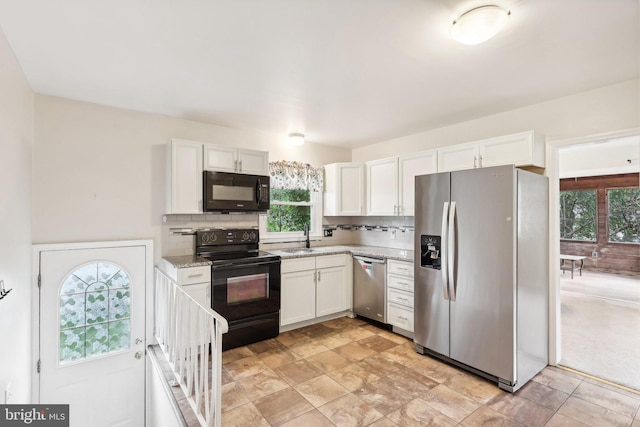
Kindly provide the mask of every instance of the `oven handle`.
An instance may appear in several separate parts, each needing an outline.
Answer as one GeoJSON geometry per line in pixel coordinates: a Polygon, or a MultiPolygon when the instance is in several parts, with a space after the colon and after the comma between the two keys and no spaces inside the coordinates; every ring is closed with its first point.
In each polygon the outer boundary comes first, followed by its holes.
{"type": "Polygon", "coordinates": [[[230,263],[214,265],[212,266],[212,270],[217,270],[234,268],[245,267],[249,267],[265,265],[276,264],[281,262],[278,260],[274,260],[272,261],[257,262],[249,263],[230,263]]]}

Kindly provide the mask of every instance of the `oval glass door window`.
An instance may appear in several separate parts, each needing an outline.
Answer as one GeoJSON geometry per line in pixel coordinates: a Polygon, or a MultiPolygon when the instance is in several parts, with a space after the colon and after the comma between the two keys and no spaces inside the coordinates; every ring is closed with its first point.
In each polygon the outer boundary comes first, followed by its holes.
{"type": "Polygon", "coordinates": [[[100,261],[82,265],[71,273],[62,283],[59,294],[59,361],[61,365],[130,348],[130,333],[131,303],[129,275],[120,267],[114,264],[100,261]]]}

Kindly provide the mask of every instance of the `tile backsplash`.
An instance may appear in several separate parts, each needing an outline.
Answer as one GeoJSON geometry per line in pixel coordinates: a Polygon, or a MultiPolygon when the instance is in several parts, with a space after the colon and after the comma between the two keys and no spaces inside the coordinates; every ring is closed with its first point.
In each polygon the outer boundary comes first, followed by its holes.
{"type": "MultiPolygon", "coordinates": [[[[332,237],[324,237],[319,241],[312,241],[312,246],[361,245],[384,247],[399,249],[412,250],[414,237],[413,225],[414,217],[364,217],[323,217],[323,228],[332,230],[332,237]]],[[[212,228],[216,227],[239,228],[258,227],[259,222],[258,214],[196,214],[192,215],[165,215],[166,222],[163,222],[162,245],[162,256],[190,255],[194,253],[194,235],[188,231],[183,234],[179,230],[190,230],[196,228],[212,228]]],[[[267,250],[292,245],[278,244],[262,244],[260,249],[267,250]]],[[[299,242],[292,246],[300,246],[299,242]]]]}

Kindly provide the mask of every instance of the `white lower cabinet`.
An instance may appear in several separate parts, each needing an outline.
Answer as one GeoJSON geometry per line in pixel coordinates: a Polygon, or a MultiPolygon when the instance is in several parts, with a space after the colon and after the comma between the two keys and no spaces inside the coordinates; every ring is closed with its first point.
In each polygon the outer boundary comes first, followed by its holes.
{"type": "Polygon", "coordinates": [[[211,308],[211,266],[208,265],[202,266],[187,267],[177,268],[172,264],[164,259],[161,259],[158,266],[163,272],[186,292],[202,305],[211,308]]]}
{"type": "Polygon", "coordinates": [[[211,308],[211,282],[207,282],[205,283],[200,283],[187,285],[183,285],[182,288],[199,303],[204,306],[211,308]]]}
{"type": "Polygon", "coordinates": [[[281,300],[280,325],[284,326],[314,319],[348,310],[351,308],[351,288],[350,255],[342,254],[314,256],[282,260],[281,269],[281,300]]]}
{"type": "Polygon", "coordinates": [[[178,269],[178,277],[177,284],[181,286],[185,292],[194,298],[197,302],[206,307],[211,308],[211,266],[199,266],[197,267],[188,267],[178,269]]]}
{"type": "Polygon", "coordinates": [[[405,335],[411,336],[414,330],[414,290],[413,263],[389,259],[387,265],[387,322],[393,326],[395,332],[405,335]],[[399,330],[395,330],[396,326],[399,330]]]}
{"type": "Polygon", "coordinates": [[[325,268],[316,270],[317,277],[316,292],[316,317],[328,315],[349,309],[348,300],[346,293],[345,272],[346,267],[344,266],[325,268]]]}
{"type": "MultiPolygon", "coordinates": [[[[316,295],[315,290],[315,269],[306,271],[287,273],[281,275],[281,298],[280,325],[287,325],[315,318],[316,295]]],[[[286,264],[286,260],[281,263],[286,264]]]]}

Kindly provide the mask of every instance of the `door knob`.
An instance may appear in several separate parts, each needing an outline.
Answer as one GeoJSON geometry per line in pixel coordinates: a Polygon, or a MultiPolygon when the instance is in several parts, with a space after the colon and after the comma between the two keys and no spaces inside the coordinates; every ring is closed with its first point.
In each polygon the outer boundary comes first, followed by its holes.
{"type": "Polygon", "coordinates": [[[135,353],[135,358],[137,359],[141,359],[142,357],[142,353],[143,352],[139,351],[135,353]]]}

